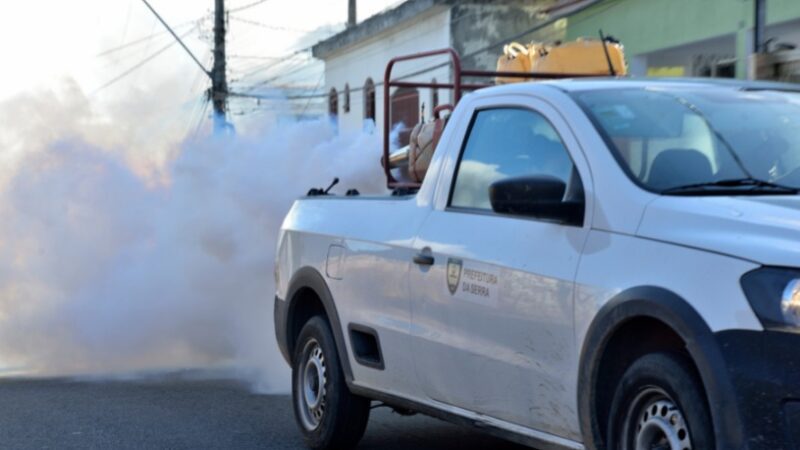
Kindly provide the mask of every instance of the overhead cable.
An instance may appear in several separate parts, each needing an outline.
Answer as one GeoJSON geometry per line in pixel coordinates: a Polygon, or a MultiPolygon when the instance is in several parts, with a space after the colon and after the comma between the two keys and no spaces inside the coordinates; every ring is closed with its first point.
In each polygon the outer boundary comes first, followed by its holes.
{"type": "Polygon", "coordinates": [[[297,33],[308,33],[312,30],[303,30],[281,26],[271,25],[256,21],[235,16],[229,16],[229,19],[235,21],[254,26],[271,30],[278,31],[285,31],[297,33]]]}
{"type": "MultiPolygon", "coordinates": [[[[147,36],[141,37],[121,45],[104,50],[99,53],[94,56],[99,57],[105,56],[141,43],[144,43],[154,38],[169,33],[166,30],[154,33],[147,36]]],[[[197,20],[193,20],[175,26],[174,29],[179,29],[197,22],[197,20]]]]}
{"type": "Polygon", "coordinates": [[[234,8],[227,11],[229,13],[233,13],[245,10],[259,5],[268,1],[270,0],[259,0],[248,4],[234,8]]]}
{"type": "MultiPolygon", "coordinates": [[[[121,80],[142,67],[176,44],[176,41],[173,41],[137,63],[117,76],[107,82],[93,91],[91,96],[121,80]]],[[[182,36],[188,36],[193,30],[190,30],[182,36]]]]}
{"type": "Polygon", "coordinates": [[[191,51],[184,43],[181,39],[158,13],[150,4],[147,0],[141,0],[156,17],[167,29],[187,53],[204,73],[205,73],[210,77],[212,73],[203,66],[203,65],[191,51]]]}

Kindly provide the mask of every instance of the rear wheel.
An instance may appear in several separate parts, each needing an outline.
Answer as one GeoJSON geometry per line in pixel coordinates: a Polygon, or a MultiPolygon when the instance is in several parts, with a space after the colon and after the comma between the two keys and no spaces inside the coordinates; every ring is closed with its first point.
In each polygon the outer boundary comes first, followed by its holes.
{"type": "Polygon", "coordinates": [[[323,317],[317,316],[310,319],[304,326],[299,335],[293,360],[292,388],[295,418],[308,446],[314,449],[344,449],[354,447],[362,437],[369,417],[370,403],[368,399],[351,394],[346,384],[336,349],[335,342],[328,322],[323,317]]]}
{"type": "Polygon", "coordinates": [[[642,357],[635,361],[623,376],[617,388],[612,404],[608,432],[608,450],[693,450],[714,448],[714,436],[707,404],[699,379],[684,356],[670,353],[654,353],[642,357]]]}

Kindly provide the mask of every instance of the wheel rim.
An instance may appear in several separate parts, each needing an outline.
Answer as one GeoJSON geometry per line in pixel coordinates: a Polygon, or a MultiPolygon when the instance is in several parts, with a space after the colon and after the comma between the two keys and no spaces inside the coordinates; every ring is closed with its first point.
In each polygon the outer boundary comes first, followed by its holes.
{"type": "Polygon", "coordinates": [[[314,430],[319,426],[324,416],[326,403],[326,386],[327,382],[326,361],[320,345],[316,340],[312,339],[306,343],[303,353],[303,357],[298,374],[298,379],[296,400],[303,426],[308,430],[314,430]]]}
{"type": "Polygon", "coordinates": [[[640,392],[631,404],[625,421],[623,433],[625,445],[622,447],[628,450],[693,450],[690,431],[682,411],[672,399],[663,390],[653,387],[649,387],[640,392]]]}

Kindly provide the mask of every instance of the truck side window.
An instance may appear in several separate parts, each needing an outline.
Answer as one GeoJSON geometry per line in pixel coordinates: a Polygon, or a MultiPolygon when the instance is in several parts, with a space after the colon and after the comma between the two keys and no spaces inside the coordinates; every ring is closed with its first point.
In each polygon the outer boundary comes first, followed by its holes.
{"type": "Polygon", "coordinates": [[[556,177],[568,184],[573,170],[573,164],[558,134],[546,118],[532,110],[517,108],[499,108],[478,111],[475,115],[461,155],[451,196],[450,206],[454,207],[487,210],[492,211],[489,198],[489,187],[493,182],[506,178],[527,175],[547,175],[556,177]]]}

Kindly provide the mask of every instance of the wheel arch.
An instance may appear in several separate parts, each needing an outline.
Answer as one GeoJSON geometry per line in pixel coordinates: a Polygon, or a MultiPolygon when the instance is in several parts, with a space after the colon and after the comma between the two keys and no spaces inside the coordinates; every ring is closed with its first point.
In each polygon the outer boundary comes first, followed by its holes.
{"type": "Polygon", "coordinates": [[[622,337],[629,326],[637,321],[649,321],[661,323],[682,340],[703,384],[710,410],[717,446],[723,443],[731,448],[740,448],[745,441],[740,426],[740,415],[732,395],[733,387],[723,357],[713,333],[702,318],[689,303],[676,294],[664,288],[649,286],[642,286],[623,291],[606,303],[599,311],[592,322],[584,339],[580,357],[578,384],[578,410],[581,429],[588,449],[605,450],[605,427],[609,405],[600,401],[608,394],[598,395],[599,381],[602,376],[600,370],[613,339],[622,337]]]}
{"type": "Polygon", "coordinates": [[[306,266],[296,271],[291,280],[287,292],[287,309],[285,339],[290,357],[293,355],[297,338],[304,323],[296,319],[305,317],[309,318],[319,312],[323,312],[331,327],[345,379],[349,385],[353,379],[352,371],[348,357],[345,339],[334,300],[326,282],[322,275],[314,267],[306,266]]]}

